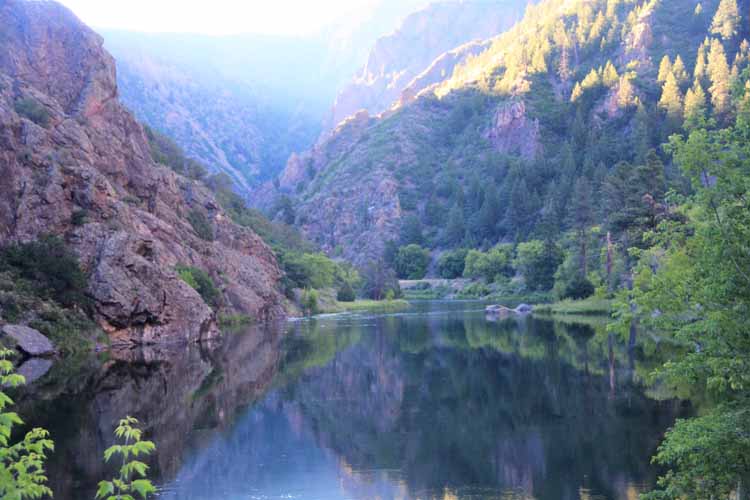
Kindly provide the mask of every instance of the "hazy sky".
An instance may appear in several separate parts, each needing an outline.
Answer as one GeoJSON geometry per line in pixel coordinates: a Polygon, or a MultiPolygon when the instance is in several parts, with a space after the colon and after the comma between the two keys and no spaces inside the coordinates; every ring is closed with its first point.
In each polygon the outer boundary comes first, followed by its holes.
{"type": "Polygon", "coordinates": [[[343,17],[373,6],[378,0],[143,0],[59,0],[73,10],[85,23],[97,28],[113,28],[130,30],[160,32],[190,32],[212,34],[257,33],[276,34],[310,34],[343,17]]]}

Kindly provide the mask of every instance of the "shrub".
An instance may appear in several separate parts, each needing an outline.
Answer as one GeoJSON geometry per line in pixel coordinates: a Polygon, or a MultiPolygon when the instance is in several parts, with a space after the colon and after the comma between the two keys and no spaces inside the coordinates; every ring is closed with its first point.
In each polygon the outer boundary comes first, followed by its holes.
{"type": "Polygon", "coordinates": [[[40,297],[53,300],[66,307],[89,305],[86,295],[88,280],[86,274],[82,271],[77,257],[67,247],[62,239],[52,236],[45,236],[34,242],[10,245],[0,250],[0,270],[8,271],[17,277],[28,281],[40,297]]]}
{"type": "Polygon", "coordinates": [[[467,249],[458,249],[454,251],[444,253],[440,258],[438,262],[438,271],[441,278],[450,279],[460,278],[464,273],[466,258],[468,251],[467,249]]]}
{"type": "Polygon", "coordinates": [[[87,220],[88,216],[88,211],[84,209],[76,211],[72,213],[71,220],[71,224],[74,226],[81,226],[85,224],[87,220]]]}
{"type": "Polygon", "coordinates": [[[351,302],[355,301],[356,297],[355,292],[352,286],[348,282],[344,282],[342,286],[339,289],[337,293],[337,300],[341,302],[351,302]]]}
{"type": "Polygon", "coordinates": [[[509,277],[513,275],[512,258],[512,246],[507,244],[500,244],[485,253],[476,250],[472,250],[467,253],[465,260],[464,276],[470,278],[484,278],[486,282],[491,283],[502,277],[509,277]]]}
{"type": "Polygon", "coordinates": [[[196,209],[192,209],[188,215],[188,220],[190,223],[197,236],[206,241],[214,241],[214,234],[212,225],[207,216],[202,212],[196,209]]]}
{"type": "Polygon", "coordinates": [[[179,265],[176,269],[179,276],[182,280],[198,292],[201,297],[206,304],[214,308],[218,307],[221,302],[221,294],[215,285],[209,274],[201,269],[195,267],[179,265]]]}
{"type": "Polygon", "coordinates": [[[36,100],[32,98],[23,98],[15,101],[15,111],[20,115],[43,127],[48,127],[50,116],[48,110],[36,100]]]}
{"type": "Polygon", "coordinates": [[[477,282],[478,283],[473,283],[458,292],[457,297],[463,299],[475,299],[484,297],[490,294],[491,291],[485,284],[477,282]]]}
{"type": "Polygon", "coordinates": [[[321,253],[280,252],[278,255],[280,262],[290,286],[293,288],[313,288],[317,289],[328,288],[333,285],[339,270],[336,263],[321,253]]]}
{"type": "Polygon", "coordinates": [[[318,294],[316,290],[307,289],[303,293],[301,299],[301,303],[303,311],[308,315],[313,315],[318,313],[318,294]]]}
{"type": "Polygon", "coordinates": [[[412,280],[421,279],[426,275],[430,260],[430,252],[415,244],[411,244],[400,248],[396,256],[395,265],[396,272],[399,278],[412,280]]]}
{"type": "Polygon", "coordinates": [[[565,299],[567,298],[576,300],[585,299],[595,294],[595,287],[591,281],[585,277],[579,274],[565,285],[561,298],[565,299]]]}
{"type": "Polygon", "coordinates": [[[519,244],[517,250],[516,265],[518,269],[523,276],[529,290],[536,290],[545,291],[549,290],[553,287],[555,272],[564,259],[561,251],[553,242],[545,242],[538,240],[531,241],[519,244]]]}

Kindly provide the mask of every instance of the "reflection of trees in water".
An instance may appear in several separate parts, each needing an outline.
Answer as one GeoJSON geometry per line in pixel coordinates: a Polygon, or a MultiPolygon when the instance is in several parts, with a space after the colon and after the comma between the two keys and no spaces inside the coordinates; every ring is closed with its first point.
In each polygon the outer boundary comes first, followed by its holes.
{"type": "Polygon", "coordinates": [[[441,491],[446,487],[473,484],[521,489],[542,498],[579,498],[579,487],[591,487],[615,499],[615,489],[622,495],[630,480],[651,480],[649,458],[661,434],[671,420],[671,413],[646,398],[631,376],[628,350],[595,324],[565,324],[531,318],[490,323],[478,316],[425,318],[396,315],[361,329],[361,342],[340,352],[329,365],[308,372],[285,393],[322,445],[335,451],[356,470],[401,469],[411,492],[441,491]],[[578,481],[586,476],[590,485],[581,485],[578,481]]]}

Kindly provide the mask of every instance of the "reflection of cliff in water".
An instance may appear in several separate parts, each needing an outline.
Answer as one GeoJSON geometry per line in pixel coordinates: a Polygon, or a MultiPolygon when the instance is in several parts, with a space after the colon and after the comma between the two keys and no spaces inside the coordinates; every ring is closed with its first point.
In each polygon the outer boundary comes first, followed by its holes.
{"type": "Polygon", "coordinates": [[[330,324],[311,322],[296,326],[300,331],[285,340],[285,355],[272,393],[236,422],[232,432],[217,438],[210,449],[186,462],[167,498],[202,499],[245,497],[390,498],[492,497],[513,492],[517,497],[562,500],[583,498],[590,490],[609,499],[635,498],[640,489],[654,480],[649,458],[678,409],[674,402],[661,403],[647,399],[633,374],[637,359],[595,326],[562,324],[528,318],[519,323],[513,320],[492,324],[474,316],[419,317],[406,315],[330,324]]]}
{"type": "Polygon", "coordinates": [[[113,431],[119,418],[130,414],[140,420],[148,437],[157,443],[157,452],[148,462],[152,465],[152,477],[172,478],[181,469],[183,457],[201,448],[212,435],[222,432],[233,420],[238,407],[250,404],[265,393],[278,368],[280,353],[279,344],[283,325],[273,327],[249,328],[247,332],[228,334],[220,344],[180,346],[114,352],[112,360],[101,362],[87,360],[84,367],[56,366],[50,374],[18,396],[19,410],[28,424],[48,428],[57,447],[48,464],[50,483],[57,499],[92,498],[97,482],[113,472],[102,464],[102,454],[113,442],[113,431]]]}

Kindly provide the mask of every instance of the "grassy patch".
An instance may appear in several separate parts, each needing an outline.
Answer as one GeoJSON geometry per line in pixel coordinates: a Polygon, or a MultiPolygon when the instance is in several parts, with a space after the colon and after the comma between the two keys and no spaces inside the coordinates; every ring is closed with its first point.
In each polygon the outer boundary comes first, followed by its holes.
{"type": "Polygon", "coordinates": [[[337,302],[330,304],[321,305],[319,312],[326,314],[349,312],[364,312],[387,313],[403,311],[409,308],[411,304],[406,300],[401,299],[387,300],[374,300],[365,299],[352,302],[337,302]]]}
{"type": "Polygon", "coordinates": [[[48,126],[50,117],[48,110],[39,102],[32,98],[22,98],[15,101],[15,111],[20,115],[30,120],[40,126],[45,128],[48,126]]]}
{"type": "Polygon", "coordinates": [[[592,297],[584,300],[565,300],[551,304],[537,306],[534,312],[551,314],[572,315],[609,315],[611,311],[611,301],[607,299],[596,298],[592,297]]]}
{"type": "Polygon", "coordinates": [[[254,319],[251,317],[246,315],[240,314],[229,315],[225,314],[220,314],[218,318],[218,323],[221,328],[230,330],[237,329],[241,327],[250,325],[254,323],[254,319]]]}

